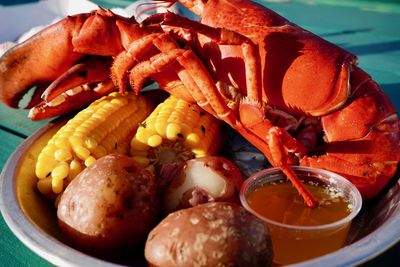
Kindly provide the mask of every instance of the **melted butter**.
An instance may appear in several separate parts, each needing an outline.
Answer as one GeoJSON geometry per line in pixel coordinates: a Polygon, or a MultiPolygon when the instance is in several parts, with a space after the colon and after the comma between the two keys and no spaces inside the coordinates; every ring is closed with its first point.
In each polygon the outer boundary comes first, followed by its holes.
{"type": "Polygon", "coordinates": [[[320,204],[317,208],[312,209],[307,207],[300,196],[290,182],[284,180],[283,182],[267,184],[257,189],[249,195],[248,200],[249,206],[255,211],[266,218],[275,221],[291,225],[304,226],[314,226],[332,223],[344,218],[351,213],[351,206],[339,191],[333,188],[314,184],[305,184],[313,196],[317,199],[320,204]]]}

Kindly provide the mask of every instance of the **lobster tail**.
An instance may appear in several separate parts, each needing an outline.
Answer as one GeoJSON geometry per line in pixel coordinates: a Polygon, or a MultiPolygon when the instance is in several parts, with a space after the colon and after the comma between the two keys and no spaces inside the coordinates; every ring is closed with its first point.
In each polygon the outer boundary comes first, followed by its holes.
{"type": "Polygon", "coordinates": [[[355,184],[365,198],[372,198],[377,195],[395,174],[400,158],[400,121],[397,117],[396,110],[388,98],[368,74],[356,66],[352,73],[350,82],[352,90],[350,101],[341,109],[321,118],[327,144],[325,148],[326,155],[315,157],[304,157],[300,164],[314,167],[324,168],[341,174],[355,184]]]}

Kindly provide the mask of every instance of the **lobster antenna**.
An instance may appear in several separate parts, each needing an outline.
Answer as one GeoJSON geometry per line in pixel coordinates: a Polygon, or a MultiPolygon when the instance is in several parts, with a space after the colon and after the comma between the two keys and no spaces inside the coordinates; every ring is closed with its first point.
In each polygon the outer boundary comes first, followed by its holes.
{"type": "Polygon", "coordinates": [[[137,14],[137,18],[138,20],[147,12],[155,10],[159,8],[169,8],[176,2],[174,1],[160,1],[155,0],[151,1],[146,1],[137,5],[135,12],[137,14]]]}

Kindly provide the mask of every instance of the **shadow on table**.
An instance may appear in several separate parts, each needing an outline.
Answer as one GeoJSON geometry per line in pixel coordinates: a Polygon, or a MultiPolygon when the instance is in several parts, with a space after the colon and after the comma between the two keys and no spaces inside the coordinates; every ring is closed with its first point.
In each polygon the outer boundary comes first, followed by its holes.
{"type": "Polygon", "coordinates": [[[381,89],[382,88],[392,101],[398,112],[400,112],[400,82],[398,83],[396,83],[380,84],[381,89]]]}
{"type": "Polygon", "coordinates": [[[324,38],[328,37],[344,35],[355,34],[365,32],[369,32],[373,30],[373,28],[361,28],[357,29],[353,29],[345,30],[329,33],[320,34],[320,36],[324,38]]]}
{"type": "Polygon", "coordinates": [[[357,55],[375,54],[389,52],[396,51],[400,51],[400,40],[396,40],[396,41],[383,42],[379,43],[367,44],[362,45],[348,46],[344,45],[344,48],[357,55]]]}

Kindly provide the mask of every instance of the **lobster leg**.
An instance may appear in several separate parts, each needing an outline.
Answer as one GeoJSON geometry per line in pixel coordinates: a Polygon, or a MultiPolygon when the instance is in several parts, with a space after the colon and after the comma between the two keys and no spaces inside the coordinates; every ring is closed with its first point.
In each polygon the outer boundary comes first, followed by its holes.
{"type": "MultiPolygon", "coordinates": [[[[132,88],[137,92],[139,92],[145,80],[149,77],[154,76],[163,71],[168,67],[172,65],[178,61],[183,68],[184,69],[178,68],[180,77],[184,80],[183,84],[188,85],[191,91],[192,100],[197,101],[204,106],[208,105],[213,108],[213,113],[222,118],[232,126],[234,125],[236,120],[231,111],[218,91],[218,90],[204,65],[201,63],[191,50],[180,49],[164,33],[156,38],[154,43],[162,52],[152,57],[148,60],[142,62],[134,66],[130,73],[130,79],[132,88]]],[[[134,54],[139,53],[140,47],[137,46],[134,54]]],[[[164,89],[168,91],[168,87],[164,89]]]]}
{"type": "MultiPolygon", "coordinates": [[[[171,26],[187,27],[207,36],[219,44],[224,45],[240,45],[245,59],[246,85],[247,99],[240,106],[239,110],[241,123],[238,123],[236,118],[228,118],[231,114],[230,111],[225,110],[226,105],[212,105],[218,116],[225,121],[238,130],[243,127],[248,129],[259,138],[268,144],[268,146],[262,146],[265,155],[274,166],[279,166],[296,188],[306,203],[310,207],[316,207],[318,203],[307,189],[299,180],[288,164],[289,159],[288,154],[287,147],[291,148],[296,152],[301,153],[305,153],[306,149],[285,131],[274,126],[263,116],[261,104],[262,102],[261,83],[261,66],[260,57],[257,46],[248,38],[238,33],[221,28],[214,28],[181,17],[172,13],[166,13],[162,23],[171,26]],[[262,131],[253,131],[249,125],[250,121],[245,117],[256,114],[263,120],[259,126],[262,126],[262,131]],[[248,107],[252,109],[259,109],[255,113],[249,112],[248,107]],[[224,108],[219,110],[214,108],[224,108]],[[228,120],[223,118],[226,116],[228,120]]],[[[206,96],[207,99],[216,99],[218,103],[224,103],[220,96],[216,91],[216,87],[210,77],[202,77],[201,73],[209,73],[205,70],[200,72],[196,71],[202,69],[198,61],[192,58],[188,64],[177,58],[178,62],[187,69],[192,72],[192,77],[196,77],[196,80],[199,84],[199,88],[208,88],[202,92],[207,95],[210,91],[214,96],[206,96]]],[[[243,136],[247,137],[250,133],[247,133],[243,136]]]]}
{"type": "Polygon", "coordinates": [[[204,35],[221,45],[236,45],[241,46],[244,57],[246,58],[245,62],[246,77],[250,78],[245,80],[247,89],[246,92],[247,97],[255,101],[261,102],[262,98],[261,89],[261,67],[260,58],[257,45],[256,45],[248,38],[236,32],[221,28],[214,28],[169,12],[162,14],[156,14],[148,18],[143,22],[144,24],[159,23],[164,25],[187,29],[204,35]]]}
{"type": "MultiPolygon", "coordinates": [[[[272,125],[272,123],[266,119],[261,111],[261,108],[244,102],[240,107],[241,111],[241,122],[256,135],[262,138],[263,137],[268,146],[263,145],[263,146],[259,148],[273,165],[280,167],[283,172],[288,178],[303,198],[307,206],[312,207],[318,206],[318,202],[313,197],[307,188],[301,183],[292,169],[288,166],[295,163],[289,156],[289,152],[293,151],[302,155],[306,153],[308,149],[291,136],[288,132],[281,128],[272,125]],[[266,147],[270,149],[263,149],[266,147]]],[[[243,135],[248,139],[249,135],[243,135]]]]}
{"type": "Polygon", "coordinates": [[[126,91],[126,88],[128,80],[128,76],[129,70],[133,68],[133,67],[142,57],[142,55],[148,53],[153,47],[153,40],[161,33],[152,33],[132,42],[129,46],[127,50],[120,53],[116,58],[113,64],[112,69],[112,79],[119,89],[122,92],[126,91]]]}
{"type": "MultiPolygon", "coordinates": [[[[283,171],[292,182],[304,199],[306,204],[310,207],[315,207],[319,204],[314,199],[311,194],[298,179],[287,163],[286,157],[286,152],[281,143],[277,141],[277,136],[274,131],[267,135],[267,140],[270,135],[270,143],[273,149],[279,150],[273,157],[265,142],[261,139],[246,129],[241,122],[237,120],[237,116],[227,105],[207,70],[202,63],[191,50],[175,49],[165,53],[161,53],[153,57],[148,60],[136,65],[131,71],[131,81],[133,81],[132,87],[136,91],[140,90],[143,82],[146,78],[160,72],[165,68],[171,65],[175,60],[180,63],[189,74],[196,85],[189,88],[196,88],[194,94],[198,94],[197,88],[199,88],[204,97],[207,101],[203,102],[212,107],[212,113],[229,124],[250,140],[257,140],[256,143],[269,159],[271,163],[274,163],[282,168],[283,171]]],[[[185,82],[192,83],[191,79],[185,82]]],[[[193,98],[199,98],[198,96],[193,98]]]]}
{"type": "MultiPolygon", "coordinates": [[[[266,122],[261,124],[269,127],[263,128],[264,132],[253,132],[245,123],[249,121],[245,119],[242,122],[238,120],[239,114],[234,113],[228,106],[224,98],[218,90],[208,71],[203,64],[191,50],[181,53],[172,54],[171,52],[167,52],[163,55],[151,59],[136,66],[131,72],[131,81],[134,82],[133,86],[137,91],[141,86],[141,80],[157,72],[154,67],[156,66],[164,68],[165,64],[158,64],[155,62],[169,58],[171,61],[175,55],[177,60],[190,75],[194,82],[198,86],[193,86],[193,82],[188,79],[190,83],[190,89],[196,89],[193,93],[198,94],[197,87],[207,100],[206,104],[211,106],[213,114],[226,122],[249,140],[253,142],[265,155],[271,163],[281,167],[283,171],[293,183],[309,207],[316,207],[318,204],[304,185],[300,182],[295,174],[290,168],[288,164],[288,154],[284,147],[281,143],[270,141],[268,139],[277,141],[274,134],[265,134],[271,128],[272,124],[267,121],[262,114],[261,71],[261,66],[258,48],[250,39],[238,33],[221,28],[212,28],[197,22],[186,19],[172,13],[155,14],[143,23],[148,24],[161,22],[165,25],[192,29],[210,38],[218,44],[235,45],[241,46],[245,61],[247,95],[245,101],[253,108],[259,109],[260,118],[263,118],[266,122]],[[271,149],[279,149],[274,159],[271,153],[271,149]],[[269,141],[273,148],[267,146],[269,141]]],[[[240,104],[240,116],[249,114],[245,104],[240,104]]]]}
{"type": "Polygon", "coordinates": [[[289,167],[287,163],[288,159],[288,155],[287,151],[290,150],[299,151],[299,143],[293,138],[285,131],[278,127],[272,127],[268,132],[267,136],[268,144],[271,152],[274,165],[280,167],[283,172],[288,178],[296,189],[304,199],[305,202],[308,206],[313,208],[318,206],[318,202],[314,199],[309,191],[304,186],[297,177],[293,169],[289,167]]]}
{"type": "MultiPolygon", "coordinates": [[[[296,151],[304,151],[300,144],[295,141],[287,132],[277,127],[271,127],[270,122],[264,119],[261,124],[268,127],[262,127],[263,131],[257,134],[257,131],[248,131],[247,121],[243,122],[239,122],[220,95],[207,71],[200,61],[195,58],[193,52],[188,51],[176,60],[183,65],[185,69],[189,71],[209,102],[218,117],[225,121],[250,141],[257,140],[254,144],[262,151],[271,163],[281,168],[283,172],[295,187],[303,198],[306,205],[312,208],[317,207],[318,203],[306,187],[301,182],[288,164],[288,159],[286,146],[296,151]],[[268,145],[263,140],[264,135],[268,145]]],[[[240,114],[241,121],[243,116],[240,114]]]]}
{"type": "Polygon", "coordinates": [[[168,65],[173,64],[175,56],[171,57],[171,53],[176,53],[180,47],[169,34],[157,31],[159,28],[154,28],[152,33],[141,29],[136,27],[133,30],[138,39],[134,40],[127,46],[127,50],[119,54],[114,61],[112,68],[112,79],[120,91],[125,91],[129,73],[130,86],[138,91],[151,72],[152,79],[157,81],[162,88],[173,94],[179,95],[179,98],[185,99],[189,102],[203,102],[200,93],[197,94],[195,99],[187,92],[186,88],[190,88],[194,92],[199,90],[186,71],[182,67],[176,66],[176,70],[170,71],[166,70],[164,65],[168,65]],[[154,62],[138,63],[145,58],[160,52],[166,53],[162,56],[158,56],[158,59],[154,62]],[[137,63],[139,66],[132,69],[137,63]],[[163,74],[159,74],[162,68],[163,74]],[[168,52],[173,50],[177,50],[174,52],[168,52]],[[184,85],[182,81],[186,81],[184,85]]]}
{"type": "MultiPolygon", "coordinates": [[[[192,102],[193,100],[201,107],[208,112],[212,114],[212,108],[195,82],[188,71],[180,65],[176,65],[175,68],[176,73],[179,79],[173,81],[175,84],[175,86],[171,86],[171,81],[167,82],[163,82],[165,75],[157,76],[156,80],[158,81],[162,88],[167,88],[170,93],[176,96],[189,102],[192,102]]],[[[161,52],[165,53],[171,50],[180,48],[174,40],[169,34],[163,34],[154,40],[154,44],[161,52]]]]}

